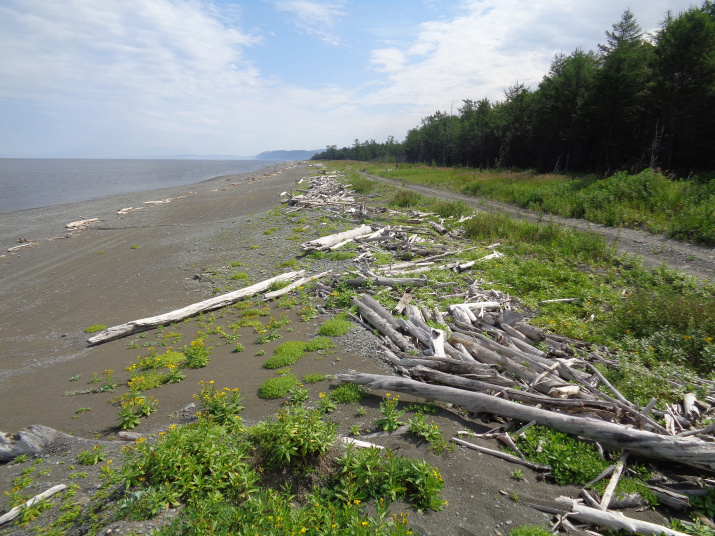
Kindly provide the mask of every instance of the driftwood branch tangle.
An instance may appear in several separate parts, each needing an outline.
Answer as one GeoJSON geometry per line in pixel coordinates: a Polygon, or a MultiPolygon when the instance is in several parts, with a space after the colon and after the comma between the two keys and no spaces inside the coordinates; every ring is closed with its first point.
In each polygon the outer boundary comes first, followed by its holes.
{"type": "Polygon", "coordinates": [[[450,387],[432,385],[397,377],[358,373],[347,373],[335,376],[339,381],[363,385],[370,389],[383,389],[456,404],[472,412],[485,412],[526,422],[532,421],[559,431],[591,439],[614,449],[625,449],[633,453],[648,457],[669,460],[715,471],[715,445],[701,440],[674,436],[666,436],[634,429],[618,424],[585,417],[578,417],[531,407],[480,393],[468,392],[450,387]]]}
{"type": "Polygon", "coordinates": [[[137,320],[105,329],[87,340],[89,344],[93,345],[102,343],[136,333],[148,330],[160,325],[165,325],[191,317],[200,313],[213,310],[230,305],[241,299],[267,290],[273,282],[292,280],[302,276],[306,271],[301,271],[285,273],[244,288],[206,300],[160,315],[137,320]]]}

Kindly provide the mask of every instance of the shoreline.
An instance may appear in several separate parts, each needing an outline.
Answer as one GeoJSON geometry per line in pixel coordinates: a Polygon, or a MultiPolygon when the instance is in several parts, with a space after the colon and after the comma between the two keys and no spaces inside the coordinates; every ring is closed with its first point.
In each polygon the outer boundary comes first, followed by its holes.
{"type": "MultiPolygon", "coordinates": [[[[67,390],[81,388],[67,379],[82,371],[82,389],[88,375],[110,368],[120,371],[127,365],[126,340],[88,348],[84,328],[97,323],[113,325],[171,310],[207,298],[210,288],[193,278],[202,268],[243,256],[250,236],[243,231],[254,215],[266,212],[278,205],[278,193],[294,186],[297,179],[306,176],[306,166],[290,162],[270,165],[256,171],[235,176],[219,177],[200,183],[0,215],[3,242],[0,257],[0,309],[7,313],[0,318],[0,425],[0,431],[15,431],[31,424],[44,424],[68,431],[68,408],[76,408],[85,401],[62,395],[67,390]],[[95,217],[102,220],[81,230],[69,231],[64,227],[68,222],[95,217]],[[10,253],[5,250],[16,244],[16,234],[38,244],[10,253]],[[147,207],[121,216],[116,210],[130,206],[147,207]],[[170,203],[144,205],[144,201],[163,199],[173,197],[170,203]]],[[[94,418],[82,419],[82,425],[75,428],[78,433],[110,428],[114,421],[99,423],[99,410],[94,418]]],[[[112,406],[100,411],[116,413],[112,406]]]]}
{"type": "Polygon", "coordinates": [[[226,181],[246,181],[253,177],[261,177],[267,172],[274,172],[293,163],[290,162],[280,162],[278,163],[269,163],[252,171],[238,174],[221,175],[189,184],[172,186],[148,190],[143,190],[121,194],[103,196],[92,199],[76,201],[41,207],[30,208],[0,213],[0,257],[9,248],[17,244],[17,238],[24,232],[28,238],[46,239],[51,237],[43,235],[43,229],[49,224],[55,225],[64,224],[81,219],[83,214],[96,213],[100,219],[114,217],[119,209],[131,206],[141,206],[146,201],[162,199],[209,189],[221,185],[226,181]]]}

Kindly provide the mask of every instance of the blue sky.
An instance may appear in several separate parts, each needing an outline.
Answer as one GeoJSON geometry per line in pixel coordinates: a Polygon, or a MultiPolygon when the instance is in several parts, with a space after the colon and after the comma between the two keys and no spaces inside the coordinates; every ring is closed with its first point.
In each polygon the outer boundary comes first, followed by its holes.
{"type": "Polygon", "coordinates": [[[668,10],[677,14],[693,3],[680,0],[469,0],[98,0],[0,0],[0,157],[126,157],[187,154],[253,155],[273,149],[316,149],[331,145],[351,145],[354,138],[384,141],[390,134],[399,140],[425,116],[437,111],[457,110],[463,99],[502,99],[504,89],[518,81],[535,88],[547,71],[555,53],[594,49],[626,8],[630,8],[645,31],[655,31],[668,10]]]}

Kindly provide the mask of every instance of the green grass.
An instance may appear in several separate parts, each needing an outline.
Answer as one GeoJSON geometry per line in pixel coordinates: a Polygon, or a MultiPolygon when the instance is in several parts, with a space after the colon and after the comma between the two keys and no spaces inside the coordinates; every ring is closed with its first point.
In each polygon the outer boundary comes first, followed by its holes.
{"type": "Polygon", "coordinates": [[[349,383],[344,383],[332,390],[329,395],[331,399],[339,403],[348,404],[360,401],[365,395],[365,391],[358,385],[349,383]]]}
{"type": "Polygon", "coordinates": [[[276,369],[295,364],[298,361],[302,358],[306,350],[307,343],[300,341],[288,341],[276,347],[272,356],[264,362],[263,367],[269,369],[276,369]]]}
{"type": "MultiPolygon", "coordinates": [[[[641,228],[657,233],[665,232],[672,237],[708,245],[715,245],[715,184],[698,181],[696,176],[693,180],[673,179],[651,169],[635,174],[620,172],[606,179],[591,175],[573,176],[499,170],[474,170],[405,165],[399,168],[399,177],[407,182],[447,188],[468,194],[513,204],[526,208],[565,217],[578,218],[615,227],[623,226],[641,228]]],[[[397,192],[390,203],[398,207],[411,207],[419,205],[417,194],[397,192]]],[[[395,178],[394,173],[386,173],[383,165],[368,166],[368,172],[390,178],[395,178]]]]}
{"type": "Polygon", "coordinates": [[[327,379],[327,375],[320,373],[312,373],[310,374],[306,374],[303,378],[303,383],[306,384],[318,383],[327,379]]]}
{"type": "Polygon", "coordinates": [[[94,333],[106,329],[108,326],[101,324],[95,324],[85,328],[84,332],[87,333],[94,333]]]}

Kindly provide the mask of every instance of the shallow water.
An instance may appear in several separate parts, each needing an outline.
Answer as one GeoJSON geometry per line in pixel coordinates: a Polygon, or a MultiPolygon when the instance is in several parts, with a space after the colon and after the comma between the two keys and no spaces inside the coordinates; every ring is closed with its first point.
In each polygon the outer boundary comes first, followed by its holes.
{"type": "Polygon", "coordinates": [[[2,158],[0,162],[0,213],[57,205],[129,193],[197,183],[220,176],[254,171],[271,163],[265,160],[215,160],[101,159],[12,159],[2,158]]]}

